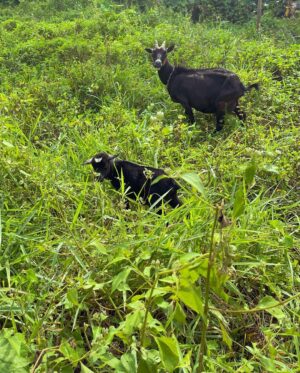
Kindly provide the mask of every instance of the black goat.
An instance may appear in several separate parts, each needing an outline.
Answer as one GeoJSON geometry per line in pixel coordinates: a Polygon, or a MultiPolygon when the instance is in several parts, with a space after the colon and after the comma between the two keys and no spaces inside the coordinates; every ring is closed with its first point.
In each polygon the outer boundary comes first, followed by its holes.
{"type": "Polygon", "coordinates": [[[152,55],[153,64],[158,70],[159,76],[162,83],[166,85],[171,98],[175,102],[179,103],[183,106],[190,121],[194,123],[195,121],[192,108],[204,113],[212,113],[216,115],[216,131],[221,130],[223,126],[225,113],[229,113],[234,112],[242,122],[246,119],[246,114],[240,110],[238,101],[245,93],[253,88],[258,89],[258,83],[252,84],[247,87],[244,86],[237,75],[232,72],[222,68],[206,69],[190,69],[178,66],[172,66],[167,59],[167,53],[174,49],[174,44],[167,48],[165,46],[165,42],[159,47],[157,41],[154,48],[146,48],[145,50],[152,55]]]}
{"type": "MultiPolygon", "coordinates": [[[[159,208],[163,202],[161,201],[167,202],[174,208],[181,204],[177,196],[177,192],[179,186],[174,179],[167,177],[163,170],[151,167],[139,165],[128,161],[114,159],[118,156],[112,156],[102,151],[83,163],[86,164],[91,164],[95,172],[100,174],[98,180],[101,181],[108,179],[117,191],[121,186],[121,181],[123,177],[126,191],[126,196],[132,199],[142,198],[145,204],[152,205],[156,203],[159,208]]],[[[128,207],[128,201],[126,201],[126,207],[128,207]]],[[[161,214],[160,208],[157,213],[161,214]]]]}

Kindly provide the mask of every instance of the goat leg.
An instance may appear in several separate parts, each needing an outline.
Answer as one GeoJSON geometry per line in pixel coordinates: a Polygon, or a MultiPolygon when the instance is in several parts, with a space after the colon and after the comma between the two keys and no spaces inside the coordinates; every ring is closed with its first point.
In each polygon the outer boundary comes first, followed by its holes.
{"type": "Polygon", "coordinates": [[[216,128],[215,132],[219,132],[218,131],[222,130],[224,122],[224,118],[225,114],[224,112],[220,112],[222,113],[217,113],[216,116],[216,128]]]}
{"type": "Polygon", "coordinates": [[[238,102],[234,110],[234,112],[237,116],[242,122],[246,120],[246,113],[240,109],[238,102]]]}
{"type": "Polygon", "coordinates": [[[181,205],[181,203],[177,196],[178,195],[173,195],[170,201],[169,202],[170,206],[174,208],[175,208],[181,205]]]}
{"type": "Polygon", "coordinates": [[[195,120],[194,115],[192,109],[189,105],[183,105],[183,106],[185,110],[186,115],[188,116],[189,120],[191,123],[195,123],[195,120]]]}

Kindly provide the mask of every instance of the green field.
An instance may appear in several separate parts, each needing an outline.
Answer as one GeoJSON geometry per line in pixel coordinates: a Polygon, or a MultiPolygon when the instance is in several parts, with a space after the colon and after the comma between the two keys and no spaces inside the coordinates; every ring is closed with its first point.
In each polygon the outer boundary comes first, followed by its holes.
{"type": "Polygon", "coordinates": [[[267,14],[263,17],[261,32],[256,31],[255,19],[243,24],[233,24],[219,20],[192,24],[188,16],[164,7],[151,7],[143,11],[108,1],[81,1],[82,7],[58,8],[59,1],[48,0],[43,2],[23,1],[16,7],[0,6],[0,214],[0,373],[43,372],[139,372],[299,372],[300,358],[299,318],[300,310],[299,234],[300,216],[299,187],[300,173],[299,86],[300,74],[299,19],[279,20],[267,14]],[[212,115],[196,113],[196,125],[189,124],[180,105],[172,102],[144,48],[153,46],[155,40],[176,45],[169,62],[192,67],[224,67],[238,74],[245,85],[259,81],[261,90],[246,94],[240,104],[249,116],[243,128],[235,116],[227,116],[223,131],[214,135],[215,120],[212,115]],[[100,150],[131,161],[164,169],[182,185],[178,195],[184,204],[175,210],[165,205],[163,216],[135,201],[129,210],[124,210],[125,190],[115,191],[109,182],[97,183],[91,168],[81,164],[100,150]]]}

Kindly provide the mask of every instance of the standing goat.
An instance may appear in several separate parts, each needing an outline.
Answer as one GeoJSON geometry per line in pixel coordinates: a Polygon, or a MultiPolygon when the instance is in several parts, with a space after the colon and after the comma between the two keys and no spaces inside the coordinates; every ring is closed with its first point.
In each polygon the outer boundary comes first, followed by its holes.
{"type": "Polygon", "coordinates": [[[156,40],[154,48],[146,48],[147,53],[151,53],[154,67],[158,69],[158,72],[161,82],[166,85],[171,98],[175,102],[180,103],[184,108],[187,115],[193,124],[195,121],[192,108],[204,113],[212,113],[216,115],[216,131],[220,131],[223,126],[225,113],[229,113],[234,112],[242,122],[246,119],[246,115],[239,107],[238,101],[245,93],[253,88],[258,89],[257,83],[245,87],[242,83],[237,75],[223,68],[205,69],[191,69],[178,66],[172,66],[167,59],[167,53],[174,49],[174,44],[166,49],[165,42],[159,47],[156,40]]]}
{"type": "MultiPolygon", "coordinates": [[[[100,174],[98,180],[102,181],[105,179],[110,180],[113,187],[117,190],[121,187],[122,177],[124,182],[126,190],[126,196],[132,199],[142,198],[145,203],[149,205],[154,205],[161,207],[163,201],[168,203],[174,208],[181,204],[177,196],[177,192],[179,186],[174,179],[168,177],[163,170],[151,167],[136,164],[128,161],[114,159],[118,156],[113,156],[103,152],[101,152],[84,162],[84,164],[91,164],[95,172],[100,174]]],[[[159,209],[157,213],[161,214],[161,209],[159,209]]],[[[126,207],[128,207],[128,200],[126,203],[126,207]]]]}

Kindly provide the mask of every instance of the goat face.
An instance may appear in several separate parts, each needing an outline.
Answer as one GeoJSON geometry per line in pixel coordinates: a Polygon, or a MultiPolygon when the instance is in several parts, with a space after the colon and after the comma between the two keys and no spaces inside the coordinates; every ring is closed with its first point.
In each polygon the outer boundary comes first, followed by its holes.
{"type": "Polygon", "coordinates": [[[153,64],[153,66],[159,70],[165,63],[167,60],[167,53],[172,51],[173,50],[175,45],[171,45],[170,47],[166,48],[165,45],[165,41],[159,48],[157,41],[156,42],[154,48],[145,48],[145,50],[149,53],[151,53],[153,64]]]}
{"type": "Polygon", "coordinates": [[[104,152],[102,152],[97,154],[83,163],[84,165],[89,164],[91,164],[93,168],[96,173],[100,174],[99,180],[102,181],[108,176],[113,166],[113,159],[117,157],[117,155],[110,155],[104,152]]]}

